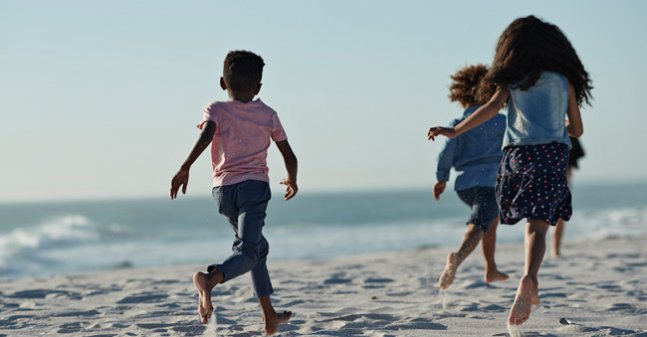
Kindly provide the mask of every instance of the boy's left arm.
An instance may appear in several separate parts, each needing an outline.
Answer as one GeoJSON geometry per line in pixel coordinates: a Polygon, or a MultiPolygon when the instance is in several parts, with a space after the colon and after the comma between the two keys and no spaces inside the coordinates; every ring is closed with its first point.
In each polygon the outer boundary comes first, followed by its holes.
{"type": "Polygon", "coordinates": [[[176,199],[179,188],[182,187],[182,193],[186,195],[186,189],[188,184],[190,167],[208,146],[212,142],[216,127],[216,123],[212,121],[206,121],[202,127],[202,131],[198,139],[195,143],[187,158],[179,170],[172,179],[170,193],[171,199],[176,199]]]}
{"type": "Polygon", "coordinates": [[[284,196],[285,200],[288,200],[295,196],[298,191],[297,178],[298,162],[296,156],[292,150],[287,140],[277,141],[276,144],[279,150],[283,157],[286,168],[288,175],[288,179],[283,179],[280,183],[286,186],[286,192],[284,196]]]}

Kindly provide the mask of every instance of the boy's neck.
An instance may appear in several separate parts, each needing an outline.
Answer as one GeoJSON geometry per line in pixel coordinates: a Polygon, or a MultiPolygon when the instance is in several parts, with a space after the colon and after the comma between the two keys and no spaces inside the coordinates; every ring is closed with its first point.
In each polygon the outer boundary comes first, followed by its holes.
{"type": "Polygon", "coordinates": [[[237,93],[229,91],[228,94],[229,98],[232,100],[240,102],[245,103],[251,102],[254,99],[255,95],[254,93],[237,93]]]}

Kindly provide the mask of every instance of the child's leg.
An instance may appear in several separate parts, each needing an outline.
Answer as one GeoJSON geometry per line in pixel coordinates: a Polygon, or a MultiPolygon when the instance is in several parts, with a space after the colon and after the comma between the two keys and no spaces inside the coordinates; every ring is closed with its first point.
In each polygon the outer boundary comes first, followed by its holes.
{"type": "Polygon", "coordinates": [[[292,312],[288,311],[277,313],[272,306],[270,296],[268,295],[266,296],[260,296],[258,297],[262,312],[265,323],[265,331],[266,335],[271,335],[277,332],[279,324],[286,322],[291,318],[292,312]]]}
{"type": "MultiPolygon", "coordinates": [[[[261,250],[265,241],[262,235],[262,229],[265,221],[267,205],[271,195],[267,183],[256,181],[245,181],[239,185],[236,196],[235,209],[237,216],[237,220],[236,239],[232,248],[232,254],[216,268],[224,274],[224,281],[230,280],[243,274],[253,269],[258,262],[261,255],[261,250]]],[[[227,215],[223,209],[221,213],[227,215]]]]}
{"type": "Polygon", "coordinates": [[[565,225],[565,221],[561,219],[560,218],[557,222],[553,235],[552,242],[552,255],[556,257],[559,257],[561,253],[560,251],[562,238],[563,236],[565,225]]]}
{"type": "Polygon", "coordinates": [[[204,324],[208,323],[213,311],[213,306],[211,300],[211,291],[216,285],[223,282],[225,276],[218,270],[214,270],[208,273],[196,272],[193,277],[193,281],[196,288],[198,290],[199,298],[198,312],[200,317],[200,321],[204,324]]]}
{"type": "Polygon", "coordinates": [[[482,247],[485,260],[485,271],[484,280],[488,283],[498,281],[502,281],[508,279],[508,275],[499,271],[496,264],[495,259],[496,233],[498,225],[498,218],[494,218],[488,226],[488,230],[484,233],[482,241],[482,247]]]}
{"type": "Polygon", "coordinates": [[[254,181],[245,181],[245,182],[218,189],[214,193],[218,200],[220,213],[226,216],[234,228],[236,235],[231,256],[221,264],[209,266],[208,273],[197,272],[194,276],[194,284],[199,293],[200,301],[198,311],[202,323],[207,323],[213,310],[211,300],[211,291],[215,285],[231,279],[251,270],[256,266],[260,255],[261,245],[263,241],[262,234],[266,212],[267,204],[271,196],[268,183],[254,181]]]}
{"type": "Polygon", "coordinates": [[[273,291],[272,285],[266,263],[269,250],[269,246],[266,239],[262,236],[262,241],[259,260],[255,267],[251,271],[252,280],[255,292],[258,298],[261,306],[263,318],[265,322],[265,333],[268,335],[274,334],[278,329],[278,325],[289,320],[292,314],[290,311],[286,311],[279,313],[276,312],[271,303],[270,295],[273,291]]]}
{"type": "Polygon", "coordinates": [[[475,225],[470,223],[467,228],[462,242],[457,252],[453,252],[448,255],[445,268],[440,277],[438,285],[440,289],[447,289],[453,282],[456,271],[459,266],[476,247],[481,239],[482,235],[482,230],[475,225]]]}
{"type": "Polygon", "coordinates": [[[525,322],[529,318],[532,304],[539,304],[538,289],[538,272],[542,263],[545,251],[545,241],[546,235],[549,225],[546,221],[538,220],[529,220],[526,228],[525,239],[525,261],[524,274],[521,279],[513,305],[512,305],[508,319],[509,325],[519,325],[525,322]]]}
{"type": "MultiPolygon", "coordinates": [[[[566,222],[560,218],[557,222],[553,235],[552,242],[552,252],[553,256],[558,257],[561,255],[561,246],[562,238],[564,233],[566,222]]],[[[572,177],[573,167],[569,165],[566,172],[567,181],[570,186],[572,177]]]]}

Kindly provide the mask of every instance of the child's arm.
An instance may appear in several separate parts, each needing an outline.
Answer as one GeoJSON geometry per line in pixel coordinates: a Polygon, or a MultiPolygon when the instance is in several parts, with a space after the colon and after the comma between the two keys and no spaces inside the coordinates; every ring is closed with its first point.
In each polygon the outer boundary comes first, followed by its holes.
{"type": "Polygon", "coordinates": [[[180,186],[182,186],[182,193],[185,195],[189,177],[189,171],[191,166],[212,141],[216,128],[216,123],[210,121],[206,121],[203,126],[202,131],[198,139],[195,143],[187,158],[179,170],[172,179],[170,193],[171,199],[176,198],[180,186]]]}
{"type": "Polygon", "coordinates": [[[288,200],[295,196],[298,191],[297,180],[297,174],[298,164],[297,159],[290,146],[287,140],[275,142],[278,148],[284,159],[284,161],[288,175],[288,179],[283,179],[280,183],[287,186],[285,195],[284,196],[285,200],[288,200]]]}
{"type": "Polygon", "coordinates": [[[509,93],[507,88],[498,87],[496,92],[490,100],[478,109],[463,121],[453,128],[441,127],[433,127],[428,130],[428,139],[434,140],[439,135],[443,135],[450,138],[453,138],[464,133],[473,128],[485,122],[496,115],[503,107],[509,98],[509,93]]]}
{"type": "Polygon", "coordinates": [[[569,92],[568,111],[567,109],[568,122],[566,123],[567,133],[573,137],[578,138],[583,134],[583,124],[581,116],[576,97],[575,90],[569,82],[568,90],[569,92]]]}
{"type": "Polygon", "coordinates": [[[439,200],[440,196],[444,191],[445,190],[447,181],[437,181],[433,188],[434,198],[437,200],[439,200]]]}
{"type": "Polygon", "coordinates": [[[451,167],[453,166],[456,151],[457,141],[458,140],[449,138],[447,141],[444,148],[440,153],[438,157],[438,161],[436,173],[437,182],[434,186],[433,190],[435,199],[439,200],[440,196],[444,191],[446,187],[446,182],[449,180],[451,167]]]}

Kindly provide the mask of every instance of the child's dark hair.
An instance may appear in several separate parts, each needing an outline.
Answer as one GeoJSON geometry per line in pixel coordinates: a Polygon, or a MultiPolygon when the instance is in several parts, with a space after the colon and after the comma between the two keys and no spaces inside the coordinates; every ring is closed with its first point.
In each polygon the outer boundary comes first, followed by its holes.
{"type": "Polygon", "coordinates": [[[517,83],[519,88],[525,90],[534,85],[543,71],[551,71],[563,74],[574,88],[578,104],[585,102],[590,105],[592,82],[576,52],[567,38],[557,26],[531,15],[514,20],[504,31],[499,38],[491,68],[484,80],[499,85],[509,85],[517,83]]]}
{"type": "Polygon", "coordinates": [[[260,82],[261,84],[263,68],[265,64],[262,58],[253,52],[238,50],[236,51],[230,51],[227,55],[224,61],[223,73],[223,77],[229,89],[233,91],[248,91],[254,89],[260,82]]]}
{"type": "Polygon", "coordinates": [[[486,103],[491,98],[495,91],[496,87],[494,84],[485,85],[482,81],[488,71],[487,65],[477,64],[463,67],[450,77],[453,81],[449,88],[450,92],[449,97],[450,101],[459,103],[464,106],[479,105],[486,103]]]}

